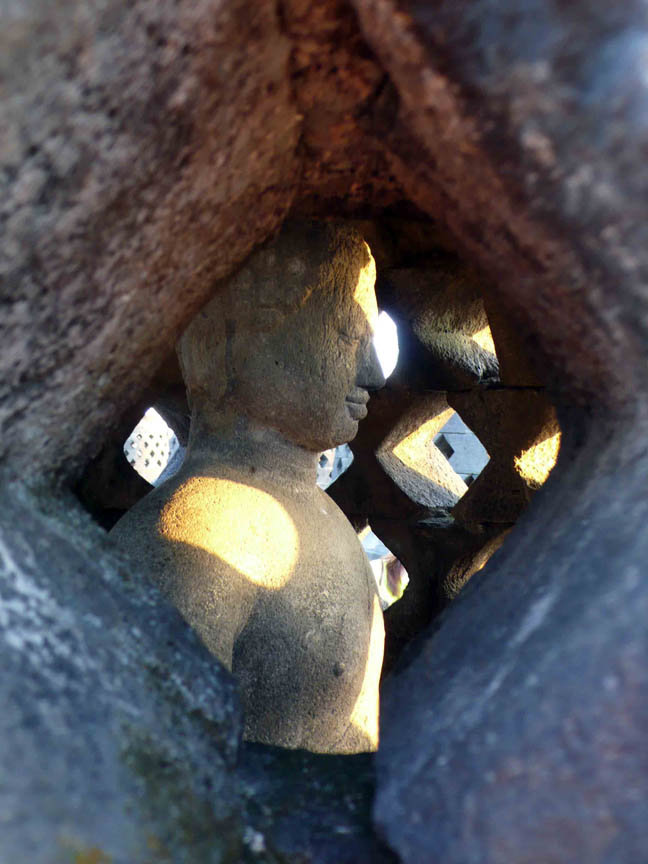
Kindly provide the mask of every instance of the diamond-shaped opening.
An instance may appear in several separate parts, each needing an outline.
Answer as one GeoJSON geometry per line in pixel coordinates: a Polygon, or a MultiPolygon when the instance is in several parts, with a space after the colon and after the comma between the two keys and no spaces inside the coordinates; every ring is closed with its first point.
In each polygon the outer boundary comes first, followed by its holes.
{"type": "Polygon", "coordinates": [[[373,531],[369,525],[358,535],[369,561],[379,593],[382,609],[386,609],[401,598],[409,582],[409,577],[403,564],[373,531]]]}
{"type": "Polygon", "coordinates": [[[347,444],[343,444],[322,452],[319,457],[317,472],[317,484],[321,489],[325,490],[346,471],[351,465],[353,461],[353,453],[347,444]]]}
{"type": "MultiPolygon", "coordinates": [[[[386,675],[405,644],[451,601],[474,572],[483,566],[507,534],[514,519],[494,524],[475,516],[473,506],[467,518],[457,510],[489,464],[489,454],[472,427],[481,433],[490,421],[487,411],[473,425],[471,408],[455,410],[455,402],[504,387],[494,378],[493,363],[478,380],[453,384],[452,378],[436,383],[415,375],[449,355],[449,365],[470,352],[470,339],[493,357],[491,329],[486,327],[471,335],[468,330],[457,330],[460,349],[453,355],[453,331],[432,331],[431,337],[440,339],[438,355],[413,354],[403,329],[402,361],[390,393],[402,399],[405,415],[412,406],[418,413],[392,442],[391,462],[377,460],[405,500],[403,510],[381,516],[371,507],[381,503],[376,495],[367,510],[345,510],[358,530],[354,517],[362,514],[366,527],[360,534],[377,586],[387,625],[386,675]]],[[[170,388],[153,383],[146,398],[160,409],[148,408],[126,438],[123,427],[118,438],[120,450],[124,438],[124,472],[137,475],[150,485],[158,486],[180,469],[185,451],[186,431],[175,433],[176,421],[166,411],[170,388]]],[[[348,444],[319,453],[317,483],[324,490],[345,473],[354,461],[348,444]]],[[[395,322],[382,311],[376,333],[376,348],[386,378],[393,371],[398,359],[398,333],[395,322]]],[[[525,452],[515,457],[516,467],[524,462],[528,477],[536,478],[536,459],[525,452]]],[[[374,450],[370,446],[358,451],[356,462],[374,450]]],[[[362,427],[368,429],[372,421],[372,409],[362,427]]],[[[263,567],[273,558],[270,554],[263,559],[263,567]]],[[[480,505],[484,497],[481,483],[480,505]]]]}
{"type": "Polygon", "coordinates": [[[153,407],[149,407],[124,443],[123,450],[128,462],[142,478],[153,486],[157,486],[180,467],[184,453],[176,435],[163,418],[153,407]]]}

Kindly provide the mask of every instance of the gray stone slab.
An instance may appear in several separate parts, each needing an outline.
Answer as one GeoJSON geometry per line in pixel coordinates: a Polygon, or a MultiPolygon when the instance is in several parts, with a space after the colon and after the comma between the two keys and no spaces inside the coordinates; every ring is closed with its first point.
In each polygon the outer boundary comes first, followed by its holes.
{"type": "MultiPolygon", "coordinates": [[[[645,825],[648,818],[648,751],[644,741],[648,720],[648,627],[648,591],[643,576],[648,558],[648,536],[642,527],[648,518],[643,482],[631,465],[595,484],[585,500],[571,493],[580,471],[567,471],[548,493],[570,517],[553,524],[551,545],[539,542],[551,523],[551,505],[534,522],[523,520],[501,549],[471,581],[433,629],[413,647],[383,692],[382,747],[378,757],[379,787],[375,812],[377,822],[404,862],[442,861],[446,864],[534,862],[637,864],[645,859],[645,825]],[[633,516],[615,514],[615,505],[599,508],[600,501],[612,502],[621,481],[633,504],[633,516]],[[407,734],[403,730],[403,704],[407,704],[407,734]],[[612,577],[610,560],[619,562],[612,577]]],[[[643,478],[648,467],[646,455],[641,463],[643,478]]]]}
{"type": "Polygon", "coordinates": [[[477,437],[472,433],[442,433],[448,443],[452,447],[453,452],[448,461],[453,469],[461,475],[467,474],[478,475],[489,461],[489,455],[477,437]]]}
{"type": "Polygon", "coordinates": [[[467,433],[472,432],[462,419],[459,414],[455,411],[446,423],[441,429],[440,434],[446,435],[450,433],[467,433]]]}
{"type": "Polygon", "coordinates": [[[50,501],[46,515],[39,512],[39,502],[4,477],[0,529],[0,644],[4,664],[0,684],[0,764],[0,860],[36,864],[67,864],[71,861],[104,860],[122,864],[147,863],[156,848],[179,862],[221,862],[237,850],[242,854],[243,819],[235,764],[239,735],[239,710],[232,680],[208,654],[181,618],[159,595],[110,554],[106,537],[87,517],[50,501]],[[14,531],[17,520],[25,533],[14,531]]]}

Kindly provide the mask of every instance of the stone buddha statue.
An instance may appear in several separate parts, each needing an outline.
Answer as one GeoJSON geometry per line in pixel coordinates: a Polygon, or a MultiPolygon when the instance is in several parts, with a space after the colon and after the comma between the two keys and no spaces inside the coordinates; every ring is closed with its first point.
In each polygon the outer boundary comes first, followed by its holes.
{"type": "Polygon", "coordinates": [[[112,537],[134,557],[238,681],[245,714],[245,735],[250,740],[318,752],[351,753],[376,749],[378,737],[378,691],[384,636],[381,608],[370,566],[350,522],[315,482],[319,452],[352,439],[367,411],[368,391],[385,384],[371,340],[377,310],[374,291],[375,265],[367,245],[353,229],[335,224],[306,222],[285,226],[277,238],[254,252],[235,276],[225,281],[212,301],[196,316],[179,341],[178,351],[191,409],[191,428],[186,458],[179,472],[133,507],[112,530],[112,537]]]}

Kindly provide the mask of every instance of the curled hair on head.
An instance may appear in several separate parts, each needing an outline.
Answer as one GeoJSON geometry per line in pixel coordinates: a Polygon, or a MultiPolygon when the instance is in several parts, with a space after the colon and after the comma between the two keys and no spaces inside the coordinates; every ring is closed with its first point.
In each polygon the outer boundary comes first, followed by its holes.
{"type": "Polygon", "coordinates": [[[333,304],[346,302],[358,280],[358,275],[372,259],[367,245],[355,228],[339,223],[303,220],[287,222],[276,236],[255,250],[235,273],[218,284],[215,295],[189,324],[178,342],[177,348],[182,372],[191,404],[191,395],[202,391],[212,399],[220,399],[227,392],[227,371],[228,342],[241,332],[250,335],[269,331],[284,321],[286,316],[303,307],[313,295],[326,294],[333,304]]]}

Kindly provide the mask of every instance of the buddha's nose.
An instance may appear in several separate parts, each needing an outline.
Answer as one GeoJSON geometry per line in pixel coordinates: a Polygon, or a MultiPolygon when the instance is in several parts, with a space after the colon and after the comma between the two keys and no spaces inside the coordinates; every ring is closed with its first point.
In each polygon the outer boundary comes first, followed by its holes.
{"type": "Polygon", "coordinates": [[[385,379],[376,351],[373,341],[370,341],[361,352],[358,368],[358,372],[356,382],[358,386],[368,390],[376,390],[385,386],[385,379]]]}

